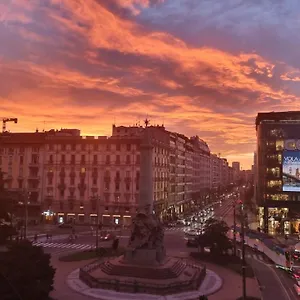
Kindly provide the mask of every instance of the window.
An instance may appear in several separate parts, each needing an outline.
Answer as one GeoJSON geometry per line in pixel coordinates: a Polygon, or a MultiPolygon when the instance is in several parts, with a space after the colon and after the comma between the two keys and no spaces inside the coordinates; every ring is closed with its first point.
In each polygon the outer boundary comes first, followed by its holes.
{"type": "Polygon", "coordinates": [[[72,151],[76,151],[76,144],[72,144],[71,147],[72,151]]]}
{"type": "Polygon", "coordinates": [[[106,145],[106,150],[109,151],[111,150],[111,145],[109,144],[106,145]]]}
{"type": "Polygon", "coordinates": [[[86,144],[81,144],[81,150],[84,151],[86,150],[86,144]]]}
{"type": "Polygon", "coordinates": [[[110,155],[107,155],[106,158],[106,164],[110,164],[110,155]]]}
{"type": "Polygon", "coordinates": [[[118,191],[120,190],[120,184],[121,183],[117,182],[115,184],[115,190],[118,191]]]}
{"type": "Polygon", "coordinates": [[[49,158],[49,163],[52,164],[53,164],[53,155],[50,155],[49,158]]]}
{"type": "Polygon", "coordinates": [[[23,165],[24,161],[24,157],[22,156],[20,156],[20,165],[23,165]]]}
{"type": "Polygon", "coordinates": [[[34,164],[37,164],[38,162],[38,155],[34,154],[32,154],[31,162],[34,164]]]}
{"type": "Polygon", "coordinates": [[[61,163],[64,164],[65,164],[65,157],[64,153],[61,157],[61,163]]]}
{"type": "Polygon", "coordinates": [[[85,174],[86,172],[86,168],[82,167],[80,171],[81,174],[85,174]]]}
{"type": "Polygon", "coordinates": [[[73,177],[70,177],[70,184],[73,185],[75,184],[75,177],[71,176],[73,177]]]}
{"type": "Polygon", "coordinates": [[[121,145],[120,144],[116,144],[116,151],[120,151],[121,149],[121,145]]]}
{"type": "Polygon", "coordinates": [[[126,178],[130,178],[130,171],[126,171],[126,178]]]}
{"type": "Polygon", "coordinates": [[[71,156],[71,164],[75,164],[75,156],[73,153],[71,156]]]}
{"type": "Polygon", "coordinates": [[[93,158],[93,163],[96,164],[97,164],[97,155],[94,155],[93,158]]]}
{"type": "Polygon", "coordinates": [[[120,172],[118,170],[116,173],[116,178],[120,180],[120,172]]]}
{"type": "Polygon", "coordinates": [[[130,189],[130,184],[128,183],[126,183],[126,191],[129,191],[130,189]]]}
{"type": "Polygon", "coordinates": [[[97,178],[95,177],[93,177],[93,185],[97,185],[97,178]]]}
{"type": "Polygon", "coordinates": [[[126,164],[130,164],[130,155],[127,155],[126,158],[126,164]]]}
{"type": "Polygon", "coordinates": [[[18,188],[21,189],[23,188],[23,180],[21,179],[19,180],[18,181],[18,188]]]}
{"type": "Polygon", "coordinates": [[[66,145],[64,144],[61,145],[61,150],[64,151],[66,150],[66,145]]]}
{"type": "Polygon", "coordinates": [[[131,144],[127,144],[126,147],[127,151],[130,151],[131,149],[131,144]]]}
{"type": "Polygon", "coordinates": [[[80,197],[84,197],[85,193],[85,190],[84,189],[80,189],[80,197]]]}
{"type": "Polygon", "coordinates": [[[105,182],[105,189],[107,192],[110,188],[110,183],[109,182],[105,182]]]}
{"type": "Polygon", "coordinates": [[[85,164],[85,155],[81,155],[81,164],[85,164]]]}
{"type": "Polygon", "coordinates": [[[97,151],[98,150],[98,146],[99,145],[95,144],[93,146],[94,151],[97,151]]]}
{"type": "Polygon", "coordinates": [[[116,155],[116,164],[120,164],[121,163],[120,159],[120,155],[116,155]]]}
{"type": "Polygon", "coordinates": [[[282,140],[276,140],[276,150],[279,151],[283,150],[284,148],[284,141],[282,140]]]}
{"type": "Polygon", "coordinates": [[[64,193],[65,194],[63,189],[61,189],[60,192],[60,197],[64,197],[64,193]]]}

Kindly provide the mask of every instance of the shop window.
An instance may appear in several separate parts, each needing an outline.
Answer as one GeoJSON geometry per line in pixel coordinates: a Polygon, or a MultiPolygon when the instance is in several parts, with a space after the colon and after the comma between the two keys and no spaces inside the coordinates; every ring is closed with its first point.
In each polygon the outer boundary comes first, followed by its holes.
{"type": "Polygon", "coordinates": [[[282,181],[280,180],[271,180],[267,182],[267,186],[272,188],[275,187],[280,187],[282,185],[282,181]]]}

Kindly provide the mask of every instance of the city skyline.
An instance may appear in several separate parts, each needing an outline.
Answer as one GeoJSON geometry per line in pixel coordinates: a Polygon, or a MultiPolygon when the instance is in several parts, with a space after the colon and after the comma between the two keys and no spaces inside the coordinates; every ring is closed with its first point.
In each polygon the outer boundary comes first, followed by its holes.
{"type": "Polygon", "coordinates": [[[99,1],[93,0],[67,1],[48,0],[41,3],[22,0],[14,1],[10,0],[5,4],[0,4],[0,37],[3,42],[0,47],[0,112],[3,117],[19,117],[19,124],[8,124],[8,129],[14,132],[59,128],[80,128],[84,135],[110,135],[112,124],[131,125],[144,120],[148,116],[153,124],[165,124],[168,129],[190,136],[198,135],[207,142],[212,152],[219,153],[230,161],[240,161],[243,169],[251,169],[256,138],[255,131],[255,118],[258,111],[300,110],[300,92],[299,87],[300,65],[297,51],[299,42],[295,37],[300,26],[297,20],[300,4],[296,1],[284,1],[277,5],[268,1],[259,1],[255,3],[237,4],[217,0],[212,8],[208,1],[126,0],[99,1]]]}

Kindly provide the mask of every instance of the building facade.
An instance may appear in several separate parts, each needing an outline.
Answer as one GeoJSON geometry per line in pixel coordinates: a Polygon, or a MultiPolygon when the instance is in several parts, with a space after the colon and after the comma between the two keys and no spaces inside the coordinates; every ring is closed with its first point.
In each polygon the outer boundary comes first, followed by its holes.
{"type": "Polygon", "coordinates": [[[283,112],[259,113],[256,118],[257,148],[255,159],[255,185],[256,200],[259,207],[259,217],[260,225],[266,232],[273,233],[286,233],[299,232],[300,210],[300,126],[300,112],[283,112]]]}
{"type": "MultiPolygon", "coordinates": [[[[112,126],[112,136],[81,136],[78,129],[51,130],[46,132],[24,133],[0,133],[0,168],[5,174],[7,180],[7,189],[19,193],[19,217],[23,219],[25,207],[29,220],[56,222],[96,223],[98,216],[102,225],[130,225],[132,216],[136,214],[139,196],[140,160],[140,146],[145,128],[140,126],[112,126]]],[[[153,146],[153,174],[154,178],[153,195],[155,211],[163,218],[167,220],[182,216],[195,210],[195,206],[207,199],[211,189],[215,191],[222,189],[228,184],[228,165],[226,160],[211,154],[208,145],[198,137],[189,138],[181,134],[167,131],[163,126],[146,126],[150,132],[153,146]]]]}

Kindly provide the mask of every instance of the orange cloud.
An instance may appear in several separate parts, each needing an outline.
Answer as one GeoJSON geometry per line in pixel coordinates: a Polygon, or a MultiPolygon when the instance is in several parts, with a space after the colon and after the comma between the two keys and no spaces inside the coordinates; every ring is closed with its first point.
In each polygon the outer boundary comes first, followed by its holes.
{"type": "MultiPolygon", "coordinates": [[[[191,135],[201,133],[214,152],[231,158],[238,157],[250,166],[252,159],[250,154],[254,150],[255,138],[254,122],[256,111],[261,109],[280,110],[300,107],[299,96],[292,94],[283,86],[275,86],[273,83],[276,64],[255,53],[241,53],[237,55],[210,47],[195,47],[166,32],[149,30],[129,19],[115,15],[99,2],[91,0],[51,0],[51,4],[61,7],[55,10],[48,6],[43,7],[43,11],[51,21],[56,34],[51,37],[15,24],[33,24],[43,29],[45,25],[29,17],[36,14],[37,2],[15,0],[10,2],[11,6],[0,5],[0,20],[24,40],[37,43],[36,48],[30,47],[30,55],[23,59],[12,61],[3,59],[0,63],[0,72],[3,82],[8,78],[14,78],[11,89],[5,86],[6,94],[0,92],[0,113],[4,116],[8,115],[20,117],[19,129],[32,130],[46,122],[46,129],[53,127],[80,127],[84,134],[109,135],[113,120],[120,124],[131,125],[148,114],[157,123],[165,123],[168,128],[191,135]],[[38,46],[50,46],[57,50],[61,42],[63,46],[54,55],[51,50],[47,53],[51,58],[44,63],[38,46]],[[109,62],[105,60],[104,51],[112,55],[109,62]],[[85,93],[73,94],[72,88],[85,93]],[[78,50],[79,39],[82,47],[78,50]],[[67,39],[68,34],[73,38],[67,39]],[[124,62],[119,61],[121,56],[124,62]]],[[[117,5],[130,10],[136,15],[151,5],[150,0],[117,0],[117,5]]],[[[289,81],[299,81],[299,70],[287,67],[287,72],[279,77],[283,83],[289,81]]]]}

